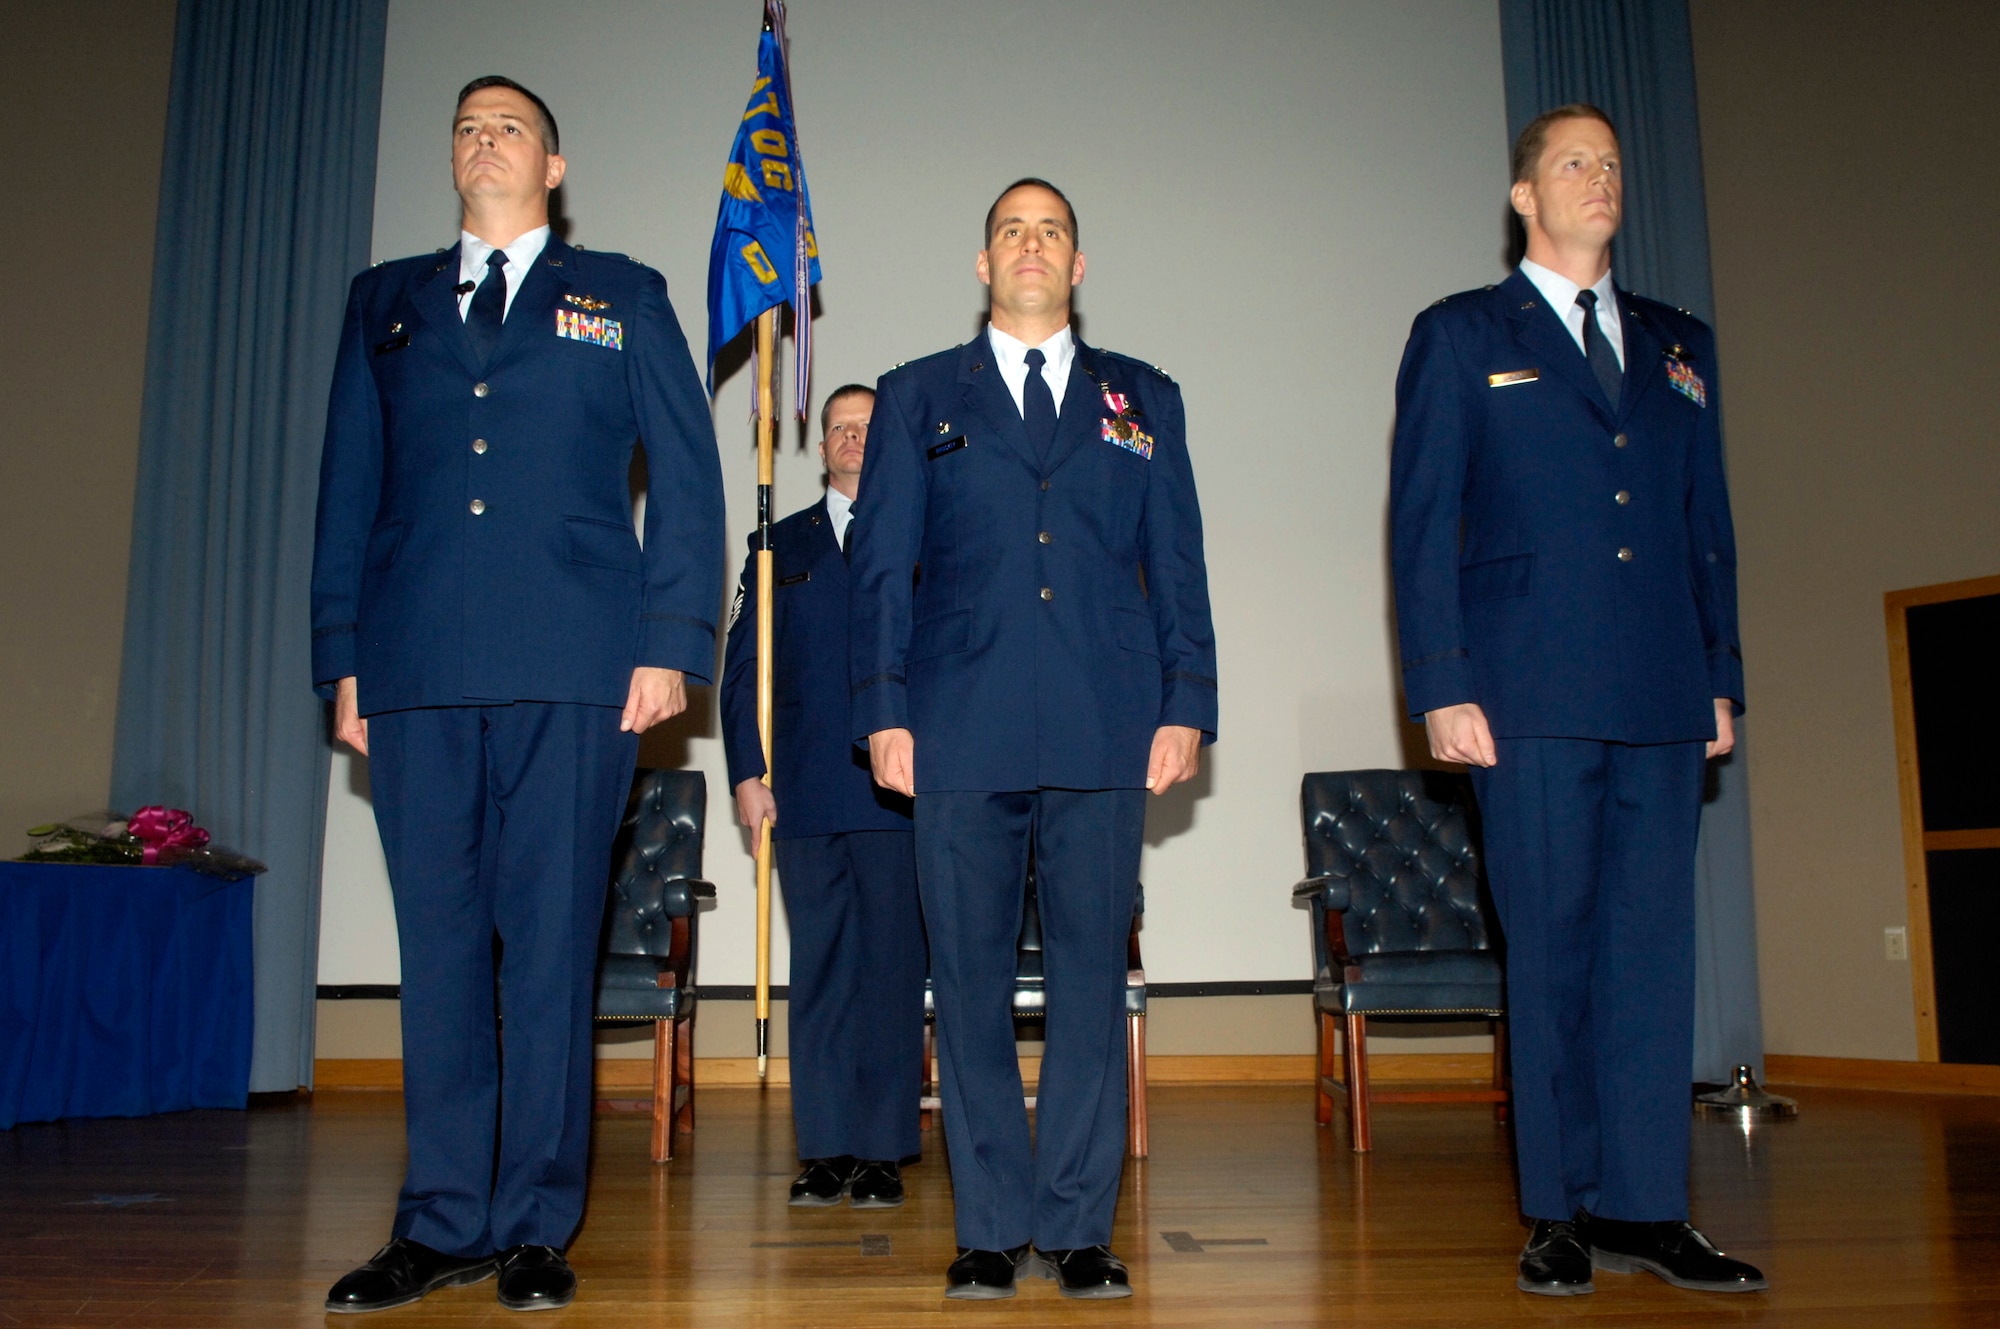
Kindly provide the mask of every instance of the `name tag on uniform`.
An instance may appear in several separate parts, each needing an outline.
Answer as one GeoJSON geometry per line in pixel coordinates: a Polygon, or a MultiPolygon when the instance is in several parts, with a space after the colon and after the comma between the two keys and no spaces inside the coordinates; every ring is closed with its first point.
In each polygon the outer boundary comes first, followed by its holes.
{"type": "Polygon", "coordinates": [[[1537,381],[1539,376],[1538,369],[1529,368],[1520,370],[1498,373],[1489,375],[1487,380],[1489,387],[1496,388],[1537,381]]]}
{"type": "Polygon", "coordinates": [[[935,460],[950,453],[968,447],[968,440],[963,434],[944,442],[933,446],[928,449],[926,454],[928,459],[935,460]]]}
{"type": "Polygon", "coordinates": [[[560,337],[622,351],[622,324],[617,320],[573,310],[558,309],[555,313],[556,333],[560,337]]]}
{"type": "Polygon", "coordinates": [[[804,571],[777,580],[775,585],[780,588],[808,582],[810,578],[810,571],[804,571]]]}

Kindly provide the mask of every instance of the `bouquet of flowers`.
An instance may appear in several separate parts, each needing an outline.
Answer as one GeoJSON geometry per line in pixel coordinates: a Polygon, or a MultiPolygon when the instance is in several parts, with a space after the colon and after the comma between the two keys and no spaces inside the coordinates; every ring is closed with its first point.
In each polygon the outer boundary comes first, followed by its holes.
{"type": "Polygon", "coordinates": [[[107,813],[32,827],[27,832],[34,844],[20,861],[76,864],[184,866],[209,874],[233,879],[264,872],[265,864],[210,843],[209,832],[195,824],[190,812],[151,804],[128,817],[107,813]]]}

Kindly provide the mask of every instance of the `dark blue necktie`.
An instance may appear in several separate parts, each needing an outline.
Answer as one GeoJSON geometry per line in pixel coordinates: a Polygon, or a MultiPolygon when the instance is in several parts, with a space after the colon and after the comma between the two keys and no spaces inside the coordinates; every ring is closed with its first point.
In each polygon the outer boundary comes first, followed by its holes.
{"type": "Polygon", "coordinates": [[[1025,356],[1028,372],[1023,389],[1023,414],[1027,437],[1040,463],[1046,464],[1055,437],[1058,416],[1052,391],[1042,372],[1046,357],[1040,349],[1030,349],[1025,356]]]}
{"type": "Polygon", "coordinates": [[[1623,372],[1615,352],[1599,324],[1596,314],[1597,296],[1595,291],[1586,289],[1579,292],[1575,302],[1584,310],[1583,343],[1588,362],[1598,380],[1608,402],[1614,410],[1620,405],[1623,372]]]}
{"type": "Polygon", "coordinates": [[[472,299],[466,326],[477,356],[482,364],[489,360],[500,337],[506,305],[505,251],[496,249],[488,256],[488,276],[478,287],[472,299]]]}

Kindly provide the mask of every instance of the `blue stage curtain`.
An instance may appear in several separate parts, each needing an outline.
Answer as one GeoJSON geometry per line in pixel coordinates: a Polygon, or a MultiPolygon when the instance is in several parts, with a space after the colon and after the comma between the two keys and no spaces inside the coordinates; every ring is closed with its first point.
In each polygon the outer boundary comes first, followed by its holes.
{"type": "MultiPolygon", "coordinates": [[[[1714,320],[1710,257],[1691,36],[1686,0],[1500,0],[1504,74],[1510,141],[1541,111],[1580,100],[1603,108],[1617,127],[1626,167],[1625,217],[1614,249],[1614,269],[1621,286],[1714,320]]],[[[1744,722],[1738,718],[1736,755],[1713,764],[1697,859],[1697,1004],[1693,1079],[1723,1082],[1736,1064],[1749,1064],[1762,1075],[1763,1047],[1758,979],[1744,722]]],[[[1726,398],[1729,363],[1723,329],[1722,379],[1726,398]]]]}
{"type": "Polygon", "coordinates": [[[112,795],[119,810],[156,802],[190,809],[218,840],[269,864],[254,895],[255,1025],[250,1090],[286,1091],[311,1081],[321,845],[330,753],[326,713],[310,689],[308,593],[319,458],[328,391],[349,278],[369,261],[387,0],[180,0],[159,209],[112,795]]]}

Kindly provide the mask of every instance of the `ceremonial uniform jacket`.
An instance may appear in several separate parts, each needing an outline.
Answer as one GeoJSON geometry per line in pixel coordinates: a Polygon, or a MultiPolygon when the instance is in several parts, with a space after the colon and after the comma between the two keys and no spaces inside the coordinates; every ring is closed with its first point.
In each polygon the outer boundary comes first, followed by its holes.
{"type": "Polygon", "coordinates": [[[1143,788],[1153,733],[1161,725],[1193,726],[1211,742],[1217,725],[1216,661],[1200,521],[1178,386],[1144,363],[1077,343],[1050,457],[1040,463],[984,335],[969,344],[896,368],[880,380],[849,545],[853,581],[851,663],[854,735],[903,726],[914,732],[917,791],[1143,788]]]}
{"type": "MultiPolygon", "coordinates": [[[[848,677],[849,567],[837,541],[824,499],[773,525],[773,735],[772,785],[779,808],[773,838],[797,838],[855,831],[912,829],[909,799],[875,785],[866,754],[852,742],[848,677]]],[[[766,773],[757,723],[757,537],[753,534],[727,639],[720,698],[730,788],[766,773]]]]}
{"type": "Polygon", "coordinates": [[[703,683],[712,674],[724,539],[720,469],[708,404],[659,273],[620,255],[583,252],[552,237],[521,280],[492,356],[481,364],[457,308],[458,249],[381,264],[353,280],[334,377],[322,463],[312,590],[313,679],[324,696],[342,676],[356,675],[361,712],[520,699],[624,706],[635,666],[672,667],[703,683]],[[643,551],[634,529],[628,475],[634,441],[645,446],[648,480],[643,551]]]}
{"type": "Polygon", "coordinates": [[[1444,299],[1417,317],[1399,370],[1391,487],[1392,548],[1403,681],[1411,718],[1446,705],[1477,701],[1497,737],[1573,737],[1641,744],[1714,738],[1713,698],[1743,699],[1735,582],[1735,548],[1723,470],[1714,336],[1705,323],[1682,311],[1618,290],[1626,362],[1621,401],[1613,408],[1558,312],[1519,271],[1501,285],[1444,299]]]}

